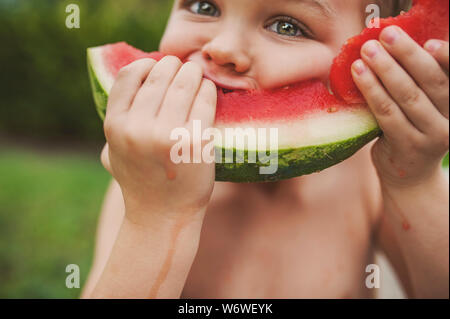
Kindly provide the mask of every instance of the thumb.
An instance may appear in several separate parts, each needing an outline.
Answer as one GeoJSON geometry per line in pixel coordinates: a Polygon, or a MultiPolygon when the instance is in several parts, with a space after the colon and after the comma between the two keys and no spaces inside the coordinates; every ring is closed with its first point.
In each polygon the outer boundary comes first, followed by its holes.
{"type": "Polygon", "coordinates": [[[102,164],[108,172],[112,175],[112,171],[110,162],[109,153],[109,145],[110,144],[106,143],[101,153],[101,160],[102,164]]]}

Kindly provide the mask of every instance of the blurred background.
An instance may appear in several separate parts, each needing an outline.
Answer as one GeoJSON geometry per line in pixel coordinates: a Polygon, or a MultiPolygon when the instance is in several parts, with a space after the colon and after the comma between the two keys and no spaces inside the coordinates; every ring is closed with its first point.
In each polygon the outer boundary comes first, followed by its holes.
{"type": "Polygon", "coordinates": [[[0,298],[78,298],[81,289],[67,289],[65,284],[67,264],[77,264],[81,268],[81,285],[86,279],[91,262],[97,221],[103,198],[110,177],[100,164],[99,156],[104,140],[101,122],[95,110],[88,79],[86,63],[86,48],[119,41],[125,41],[146,51],[157,50],[172,4],[172,0],[70,0],[0,0],[0,93],[0,298]],[[67,29],[65,23],[67,17],[66,6],[73,3],[80,7],[80,29],[67,29]]]}
{"type": "Polygon", "coordinates": [[[0,298],[78,298],[81,289],[67,289],[65,285],[67,264],[80,265],[82,286],[86,279],[91,262],[97,221],[103,197],[109,181],[109,175],[100,164],[99,155],[104,142],[102,124],[96,113],[89,85],[86,64],[86,48],[119,41],[126,41],[132,45],[147,51],[157,50],[172,4],[172,0],[70,0],[0,0],[0,59],[1,63],[0,82],[1,97],[0,102],[0,298]],[[66,29],[66,6],[73,3],[79,5],[81,17],[81,29],[66,29]]]}

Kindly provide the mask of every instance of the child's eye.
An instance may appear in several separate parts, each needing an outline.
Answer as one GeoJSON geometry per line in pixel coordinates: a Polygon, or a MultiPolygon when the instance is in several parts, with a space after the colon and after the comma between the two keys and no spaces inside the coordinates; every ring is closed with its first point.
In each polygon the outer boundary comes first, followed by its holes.
{"type": "Polygon", "coordinates": [[[214,4],[211,3],[207,1],[191,1],[186,5],[188,6],[190,11],[196,14],[211,16],[215,17],[219,15],[219,11],[214,4]]]}
{"type": "Polygon", "coordinates": [[[303,28],[299,26],[299,23],[295,20],[291,18],[285,17],[286,18],[276,20],[274,23],[270,24],[267,28],[271,31],[275,32],[281,35],[291,37],[300,37],[309,36],[309,32],[307,31],[303,28]]]}

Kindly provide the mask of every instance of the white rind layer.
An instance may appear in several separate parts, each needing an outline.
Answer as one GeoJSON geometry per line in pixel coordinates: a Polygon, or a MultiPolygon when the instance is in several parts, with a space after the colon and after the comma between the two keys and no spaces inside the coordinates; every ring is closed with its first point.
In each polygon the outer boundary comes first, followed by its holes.
{"type": "MultiPolygon", "coordinates": [[[[220,130],[222,138],[222,144],[220,139],[216,139],[215,145],[222,148],[226,141],[232,141],[233,136],[225,134],[227,128],[233,129],[240,128],[244,129],[251,128],[255,129],[264,128],[269,132],[270,127],[278,129],[278,145],[277,149],[284,149],[323,145],[347,140],[371,131],[377,127],[377,122],[371,113],[365,108],[360,109],[349,109],[331,113],[323,111],[308,115],[301,119],[276,120],[269,122],[261,122],[255,121],[251,123],[219,123],[215,126],[220,130]]],[[[238,145],[245,145],[245,149],[249,149],[246,142],[247,138],[245,135],[239,137],[245,140],[240,140],[236,143],[234,148],[238,145]]]]}
{"type": "Polygon", "coordinates": [[[115,80],[114,76],[108,71],[106,66],[104,62],[104,58],[103,54],[104,50],[104,47],[96,47],[88,49],[88,59],[90,60],[91,66],[93,70],[97,77],[97,79],[105,92],[109,93],[111,90],[115,80]]]}

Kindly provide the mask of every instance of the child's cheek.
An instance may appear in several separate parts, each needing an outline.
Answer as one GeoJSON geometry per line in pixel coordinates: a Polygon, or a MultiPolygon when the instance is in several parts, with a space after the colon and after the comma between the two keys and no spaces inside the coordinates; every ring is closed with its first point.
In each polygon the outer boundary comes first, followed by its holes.
{"type": "Polygon", "coordinates": [[[168,55],[174,55],[178,57],[182,60],[184,60],[191,54],[196,51],[200,51],[207,40],[207,35],[204,30],[198,30],[200,27],[187,23],[179,23],[175,22],[169,24],[166,29],[163,37],[160,43],[159,50],[161,52],[168,55]]]}
{"type": "Polygon", "coordinates": [[[179,32],[174,31],[170,29],[167,29],[160,43],[159,47],[159,51],[167,55],[173,55],[177,56],[181,58],[186,50],[186,41],[188,44],[186,37],[190,36],[184,33],[184,40],[179,32]],[[181,42],[180,41],[184,42],[184,46],[181,42]]]}
{"type": "Polygon", "coordinates": [[[313,79],[318,79],[324,82],[328,80],[329,71],[334,57],[334,52],[325,45],[304,44],[304,47],[291,50],[285,48],[277,50],[266,50],[264,54],[259,57],[259,82],[261,87],[266,88],[270,88],[279,87],[295,83],[313,79]]]}

